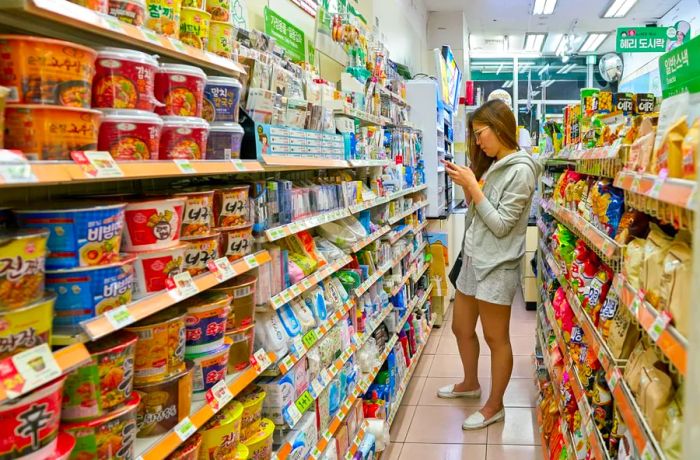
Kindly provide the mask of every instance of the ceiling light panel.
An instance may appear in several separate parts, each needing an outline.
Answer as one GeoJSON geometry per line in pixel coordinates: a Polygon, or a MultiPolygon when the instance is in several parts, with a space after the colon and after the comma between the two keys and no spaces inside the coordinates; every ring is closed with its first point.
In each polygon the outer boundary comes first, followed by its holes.
{"type": "Polygon", "coordinates": [[[541,51],[545,41],[546,34],[542,33],[527,33],[525,40],[525,48],[524,46],[525,51],[541,51]]]}
{"type": "Polygon", "coordinates": [[[555,8],[558,0],[535,0],[532,15],[549,15],[553,14],[555,8]]]}
{"type": "Polygon", "coordinates": [[[563,54],[567,49],[568,45],[568,35],[564,34],[561,38],[556,48],[555,54],[559,56],[563,54]]]}
{"type": "Polygon", "coordinates": [[[602,17],[607,18],[621,18],[625,16],[637,2],[637,0],[614,0],[602,17]]]}
{"type": "Polygon", "coordinates": [[[585,40],[578,51],[582,53],[588,53],[593,52],[606,40],[610,33],[590,33],[585,40]]]}

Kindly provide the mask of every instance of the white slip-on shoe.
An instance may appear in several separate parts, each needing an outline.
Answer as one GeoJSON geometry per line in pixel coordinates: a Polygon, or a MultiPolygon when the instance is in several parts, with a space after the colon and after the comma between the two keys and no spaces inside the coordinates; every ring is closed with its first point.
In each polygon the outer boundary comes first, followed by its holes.
{"type": "Polygon", "coordinates": [[[499,422],[504,420],[505,416],[505,409],[502,409],[497,413],[493,416],[487,420],[483,416],[480,411],[478,411],[471,415],[463,422],[462,429],[465,430],[476,430],[485,428],[491,424],[499,422]]]}
{"type": "Polygon", "coordinates": [[[481,398],[481,389],[471,391],[463,392],[455,392],[454,389],[455,385],[451,384],[438,389],[437,396],[443,399],[468,398],[481,398]]]}

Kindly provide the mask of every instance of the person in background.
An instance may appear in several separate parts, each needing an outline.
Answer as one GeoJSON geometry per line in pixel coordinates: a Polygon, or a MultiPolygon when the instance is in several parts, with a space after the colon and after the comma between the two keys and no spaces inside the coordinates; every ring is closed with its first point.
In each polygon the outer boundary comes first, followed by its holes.
{"type": "Polygon", "coordinates": [[[521,283],[520,262],[525,250],[525,238],[531,201],[541,167],[539,163],[519,147],[515,117],[507,104],[499,99],[488,101],[475,111],[469,121],[469,144],[470,168],[445,162],[446,170],[455,183],[463,188],[469,207],[466,219],[462,265],[456,284],[457,290],[454,305],[452,330],[456,337],[465,376],[460,382],[438,389],[438,398],[481,398],[481,387],[477,372],[480,347],[476,332],[477,319],[481,318],[484,338],[491,351],[491,386],[489,398],[481,409],[468,417],[461,427],[466,430],[480,429],[505,418],[503,397],[512,373],[513,359],[509,333],[509,324],[513,299],[521,283]]]}

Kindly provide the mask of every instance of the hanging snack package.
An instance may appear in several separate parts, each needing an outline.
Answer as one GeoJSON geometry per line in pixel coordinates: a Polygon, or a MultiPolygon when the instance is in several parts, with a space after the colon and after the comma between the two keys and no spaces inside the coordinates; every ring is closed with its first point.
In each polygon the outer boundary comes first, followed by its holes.
{"type": "Polygon", "coordinates": [[[602,265],[590,282],[588,286],[583,305],[584,308],[592,319],[597,326],[599,322],[599,312],[606,299],[612,280],[614,273],[608,266],[602,265]]]}
{"type": "Polygon", "coordinates": [[[659,290],[661,283],[661,279],[664,273],[664,262],[667,253],[673,241],[672,237],[668,235],[655,224],[650,224],[651,229],[644,246],[643,267],[641,284],[646,290],[646,294],[645,298],[654,308],[659,309],[659,290]]]}
{"type": "Polygon", "coordinates": [[[682,407],[683,409],[683,391],[681,386],[666,410],[665,419],[662,426],[660,442],[660,446],[667,460],[682,460],[682,454],[683,418],[682,407]]]}
{"type": "Polygon", "coordinates": [[[640,389],[637,399],[648,423],[657,439],[660,439],[666,414],[667,409],[673,395],[673,384],[669,375],[654,367],[645,367],[642,371],[640,381],[640,389]]]}
{"type": "Polygon", "coordinates": [[[613,319],[608,338],[608,346],[612,354],[615,359],[626,359],[631,352],[635,344],[639,341],[640,335],[640,331],[637,329],[636,324],[626,309],[621,308],[617,308],[616,315],[613,319]]]}
{"type": "Polygon", "coordinates": [[[687,116],[682,116],[671,125],[664,135],[661,145],[654,155],[655,161],[651,166],[651,172],[657,174],[661,174],[663,170],[667,171],[668,177],[675,178],[679,178],[683,177],[683,168],[682,147],[684,139],[688,132],[687,116]]]}
{"type": "Polygon", "coordinates": [[[642,273],[644,257],[645,240],[640,238],[635,238],[627,244],[624,258],[624,262],[622,265],[622,272],[631,286],[637,289],[642,288],[642,273]]]}
{"type": "Polygon", "coordinates": [[[615,239],[619,244],[624,245],[628,244],[634,237],[642,238],[646,238],[649,230],[649,215],[637,210],[631,209],[624,213],[620,220],[615,239]]]}
{"type": "Polygon", "coordinates": [[[681,148],[682,152],[682,178],[689,180],[695,180],[696,176],[696,165],[698,149],[700,148],[700,117],[696,118],[683,140],[681,148]]]}
{"type": "Polygon", "coordinates": [[[689,309],[691,304],[692,278],[692,250],[686,241],[677,239],[669,247],[663,263],[663,271],[657,293],[659,307],[669,313],[673,319],[674,324],[684,337],[688,337],[690,320],[689,309]]]}

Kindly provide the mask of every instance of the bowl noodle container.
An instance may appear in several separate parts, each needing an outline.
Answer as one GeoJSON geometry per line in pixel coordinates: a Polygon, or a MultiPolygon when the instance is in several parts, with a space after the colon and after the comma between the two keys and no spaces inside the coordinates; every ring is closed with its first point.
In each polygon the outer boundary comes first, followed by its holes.
{"type": "Polygon", "coordinates": [[[212,233],[201,237],[193,237],[185,239],[189,246],[185,252],[184,261],[184,267],[189,272],[192,277],[199,275],[209,270],[208,265],[209,261],[214,261],[220,257],[219,246],[220,233],[212,233]]]}
{"type": "Polygon", "coordinates": [[[141,400],[137,410],[137,437],[146,437],[160,435],[168,432],[181,420],[190,414],[192,391],[192,374],[193,362],[186,362],[186,369],[169,377],[165,381],[136,386],[136,392],[140,394],[141,400]]]}
{"type": "Polygon", "coordinates": [[[224,344],[224,338],[226,327],[226,323],[230,309],[231,297],[223,293],[208,291],[186,300],[180,304],[182,308],[186,308],[187,314],[185,319],[186,327],[186,354],[203,353],[218,349],[224,344]]]}
{"type": "Polygon", "coordinates": [[[252,324],[239,330],[227,331],[226,336],[230,339],[232,343],[229,355],[229,372],[233,373],[241,371],[247,368],[250,364],[250,358],[253,354],[254,344],[255,325],[252,324]]]}
{"type": "Polygon", "coordinates": [[[240,436],[243,407],[240,402],[234,400],[229,403],[210,420],[203,428],[201,432],[203,439],[199,458],[200,460],[223,459],[235,459],[236,449],[240,442],[240,436]]]}
{"type": "Polygon", "coordinates": [[[206,158],[206,150],[209,131],[209,125],[203,118],[187,117],[163,116],[163,128],[161,136],[159,158],[160,160],[177,159],[201,160],[206,158]]]}
{"type": "Polygon", "coordinates": [[[245,438],[243,442],[249,450],[249,460],[269,460],[272,458],[273,440],[273,434],[275,429],[275,425],[270,419],[260,419],[244,429],[244,434],[245,438]]]}
{"type": "Polygon", "coordinates": [[[250,224],[249,185],[240,185],[215,190],[214,201],[214,218],[216,227],[238,227],[245,226],[250,224]]]}
{"type": "Polygon", "coordinates": [[[47,254],[47,244],[49,231],[41,229],[25,229],[23,230],[0,230],[0,309],[7,309],[19,308],[39,300],[44,295],[45,277],[45,266],[47,254]]]}
{"type": "Polygon", "coordinates": [[[198,67],[180,64],[162,64],[157,71],[155,78],[155,96],[162,104],[156,108],[156,112],[161,115],[188,117],[202,117],[202,104],[207,77],[205,73],[198,67]]]}
{"type": "Polygon", "coordinates": [[[204,92],[203,111],[203,116],[209,123],[214,122],[218,123],[227,122],[238,122],[240,97],[243,87],[238,79],[230,77],[212,76],[208,76],[204,92]]]}
{"type": "Polygon", "coordinates": [[[155,57],[139,51],[110,47],[98,48],[98,57],[95,64],[96,74],[92,94],[92,108],[138,109],[153,113],[157,102],[154,95],[155,74],[158,68],[158,61],[155,57]]]}
{"type": "Polygon", "coordinates": [[[53,312],[56,295],[47,291],[44,296],[35,302],[21,308],[10,310],[0,310],[0,360],[9,358],[18,353],[35,347],[42,344],[51,344],[53,312]]]}
{"type": "Polygon", "coordinates": [[[186,359],[193,361],[194,365],[193,372],[193,397],[196,401],[204,399],[206,392],[214,386],[219,381],[225,379],[227,374],[228,360],[228,355],[231,343],[225,339],[223,345],[217,349],[201,353],[186,353],[186,359]]]}
{"type": "Polygon", "coordinates": [[[161,35],[168,37],[179,38],[180,15],[181,7],[181,0],[147,0],[146,22],[145,26],[161,35]]]}
{"type": "Polygon", "coordinates": [[[255,317],[255,293],[257,281],[257,277],[250,274],[243,274],[210,289],[212,292],[222,292],[232,296],[231,311],[227,323],[227,330],[237,330],[252,325],[255,317]]]}
{"type": "Polygon", "coordinates": [[[181,10],[180,33],[180,40],[184,43],[198,49],[203,50],[207,49],[209,30],[211,19],[211,15],[205,11],[196,8],[184,7],[181,10]]]}
{"type": "Polygon", "coordinates": [[[166,197],[160,198],[156,197],[128,203],[125,211],[126,231],[124,235],[123,249],[130,252],[137,251],[151,251],[165,249],[179,245],[182,218],[186,201],[185,197],[166,197]]]}
{"type": "Polygon", "coordinates": [[[166,280],[182,272],[184,261],[184,253],[189,244],[183,243],[177,246],[159,250],[131,253],[137,257],[134,263],[135,271],[135,281],[132,295],[135,300],[164,290],[166,287],[166,280]]]}
{"type": "Polygon", "coordinates": [[[214,191],[200,191],[193,190],[174,194],[175,197],[185,197],[186,199],[182,220],[181,235],[182,238],[202,237],[210,234],[213,226],[213,213],[214,191]]]}
{"type": "Polygon", "coordinates": [[[171,454],[168,458],[168,460],[198,460],[199,456],[200,449],[202,444],[202,435],[199,433],[195,433],[181,446],[171,454]]]}
{"type": "Polygon", "coordinates": [[[223,228],[215,229],[221,233],[220,242],[220,251],[221,255],[227,257],[232,262],[242,258],[251,253],[253,245],[252,226],[248,226],[233,228],[223,228]]]}
{"type": "Polygon", "coordinates": [[[108,151],[115,160],[154,160],[158,159],[160,137],[163,123],[160,117],[152,113],[138,110],[108,109],[102,109],[103,117],[99,130],[98,145],[98,151],[108,151]]]}

